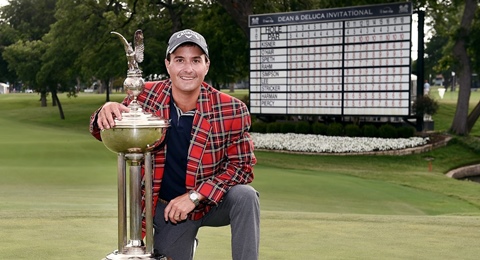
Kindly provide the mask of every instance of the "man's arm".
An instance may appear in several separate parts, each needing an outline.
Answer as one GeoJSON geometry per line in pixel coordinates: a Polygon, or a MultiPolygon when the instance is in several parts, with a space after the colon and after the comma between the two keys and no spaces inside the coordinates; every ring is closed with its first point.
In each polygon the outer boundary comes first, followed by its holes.
{"type": "Polygon", "coordinates": [[[121,120],[122,112],[128,112],[129,108],[122,104],[115,102],[107,102],[93,113],[90,118],[90,132],[96,139],[101,140],[100,131],[104,129],[109,129],[115,126],[115,118],[121,120]]]}
{"type": "Polygon", "coordinates": [[[220,173],[216,173],[213,178],[202,183],[194,189],[199,193],[208,199],[212,204],[218,204],[229,189],[231,187],[238,184],[247,184],[252,182],[254,177],[253,171],[253,167],[256,163],[256,158],[253,152],[254,148],[252,139],[248,131],[249,131],[251,124],[251,119],[247,107],[242,102],[237,112],[238,116],[232,121],[231,125],[230,134],[225,136],[230,136],[229,144],[225,151],[225,157],[220,173]]]}
{"type": "MultiPolygon", "coordinates": [[[[246,106],[242,104],[243,108],[239,109],[239,115],[231,123],[231,132],[224,134],[231,138],[230,144],[226,148],[224,153],[225,157],[222,162],[222,166],[219,173],[214,174],[213,178],[205,181],[198,185],[194,190],[198,195],[200,201],[206,201],[210,204],[218,204],[221,200],[226,192],[233,186],[240,184],[246,184],[252,182],[254,177],[253,172],[253,167],[256,161],[253,151],[253,142],[248,132],[251,120],[246,106]]],[[[190,197],[188,192],[170,201],[164,212],[164,219],[173,223],[177,223],[186,219],[188,215],[196,206],[190,197]]]]}

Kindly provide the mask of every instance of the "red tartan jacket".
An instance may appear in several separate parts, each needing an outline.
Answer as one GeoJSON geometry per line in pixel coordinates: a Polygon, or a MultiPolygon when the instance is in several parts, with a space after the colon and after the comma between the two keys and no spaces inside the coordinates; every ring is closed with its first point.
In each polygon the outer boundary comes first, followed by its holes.
{"type": "MultiPolygon", "coordinates": [[[[245,104],[239,100],[227,94],[220,92],[203,81],[197,104],[191,132],[191,139],[188,153],[186,179],[185,185],[188,191],[193,189],[207,198],[189,215],[189,219],[197,220],[204,216],[210,209],[221,201],[225,193],[234,185],[251,183],[254,177],[253,168],[256,162],[252,138],[248,132],[251,125],[251,120],[249,112],[245,104]]],[[[138,97],[138,101],[143,107],[144,111],[169,120],[171,84],[170,80],[155,82],[147,82],[143,91],[138,97]]],[[[166,149],[165,145],[152,153],[153,159],[153,210],[156,205],[164,171],[166,149]]],[[[96,124],[96,116],[101,107],[90,118],[90,133],[101,142],[100,130],[96,124]]],[[[127,97],[122,103],[127,106],[131,100],[127,97]]]]}

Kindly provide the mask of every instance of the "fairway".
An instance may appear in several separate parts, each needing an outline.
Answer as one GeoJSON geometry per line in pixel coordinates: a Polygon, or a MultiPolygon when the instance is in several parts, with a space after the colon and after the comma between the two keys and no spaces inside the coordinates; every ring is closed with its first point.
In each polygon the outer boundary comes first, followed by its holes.
{"type": "MultiPolygon", "coordinates": [[[[478,183],[456,181],[443,176],[444,172],[453,167],[478,161],[479,155],[459,145],[452,145],[427,154],[436,158],[433,172],[428,172],[422,155],[396,157],[386,156],[327,156],[278,154],[270,152],[257,152],[258,164],[255,169],[256,178],[253,185],[260,193],[261,209],[261,259],[478,259],[480,249],[472,242],[480,240],[480,203],[478,198],[480,187],[478,183]]],[[[88,117],[103,101],[104,95],[83,95],[76,99],[62,99],[68,120],[60,121],[55,107],[39,108],[37,104],[38,96],[34,94],[20,95],[0,95],[0,146],[0,259],[76,259],[80,260],[101,259],[115,249],[117,243],[116,156],[88,134],[88,117]]],[[[195,260],[220,259],[231,259],[229,228],[202,228],[198,236],[200,241],[195,260]]]]}

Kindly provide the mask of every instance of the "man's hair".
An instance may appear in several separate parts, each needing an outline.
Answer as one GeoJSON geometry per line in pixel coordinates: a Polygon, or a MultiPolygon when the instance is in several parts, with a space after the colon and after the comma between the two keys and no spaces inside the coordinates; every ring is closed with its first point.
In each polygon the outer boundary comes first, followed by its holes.
{"type": "MultiPolygon", "coordinates": [[[[188,42],[181,44],[177,49],[180,47],[185,47],[183,46],[192,47],[196,46],[199,47],[201,49],[197,44],[191,42],[188,42]]],[[[170,62],[171,55],[172,54],[168,53],[166,59],[170,62]]],[[[206,54],[205,57],[205,61],[206,63],[210,60],[209,59],[206,54]]]]}

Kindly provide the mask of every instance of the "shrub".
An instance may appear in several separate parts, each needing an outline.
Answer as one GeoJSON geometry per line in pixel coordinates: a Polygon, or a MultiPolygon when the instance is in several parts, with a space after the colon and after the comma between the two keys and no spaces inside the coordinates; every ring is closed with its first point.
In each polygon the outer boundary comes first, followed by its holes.
{"type": "Polygon", "coordinates": [[[297,124],[295,126],[295,132],[301,134],[310,134],[311,132],[311,128],[309,123],[305,121],[299,121],[301,122],[297,122],[297,124]]]}
{"type": "Polygon", "coordinates": [[[324,124],[319,122],[314,122],[311,127],[312,129],[312,133],[318,135],[326,135],[327,131],[327,125],[324,124]]]}
{"type": "Polygon", "coordinates": [[[416,100],[414,102],[412,108],[415,112],[418,115],[422,116],[426,114],[428,115],[432,115],[436,114],[439,108],[439,106],[438,102],[427,95],[421,95],[423,96],[418,96],[416,100]]]}
{"type": "Polygon", "coordinates": [[[342,124],[338,123],[333,123],[329,125],[328,124],[327,131],[327,135],[330,136],[343,136],[344,132],[344,128],[342,124]]]}
{"type": "Polygon", "coordinates": [[[388,124],[383,124],[379,129],[379,136],[383,138],[396,138],[397,136],[397,132],[396,128],[392,125],[388,124]]]}
{"type": "Polygon", "coordinates": [[[272,122],[268,124],[267,125],[267,133],[280,133],[281,131],[281,124],[278,122],[272,122]]]}
{"type": "Polygon", "coordinates": [[[253,121],[251,128],[251,132],[263,133],[267,133],[267,123],[266,123],[262,121],[255,121],[254,123],[253,121]]]}
{"type": "Polygon", "coordinates": [[[363,126],[363,136],[366,137],[378,137],[379,135],[378,130],[374,125],[368,124],[363,126]]]}
{"type": "Polygon", "coordinates": [[[345,126],[345,135],[351,137],[358,137],[362,135],[362,132],[359,126],[355,124],[350,124],[345,126]]]}
{"type": "Polygon", "coordinates": [[[465,147],[469,147],[471,150],[477,152],[475,153],[479,153],[480,151],[480,140],[477,138],[479,137],[471,136],[459,136],[452,138],[452,140],[447,144],[459,144],[465,147]]]}
{"type": "Polygon", "coordinates": [[[295,122],[290,121],[286,121],[284,122],[279,122],[280,128],[280,133],[295,133],[295,122]]]}
{"type": "Polygon", "coordinates": [[[413,127],[409,126],[402,126],[397,129],[397,133],[399,138],[409,138],[414,136],[416,131],[417,130],[413,127]]]}

